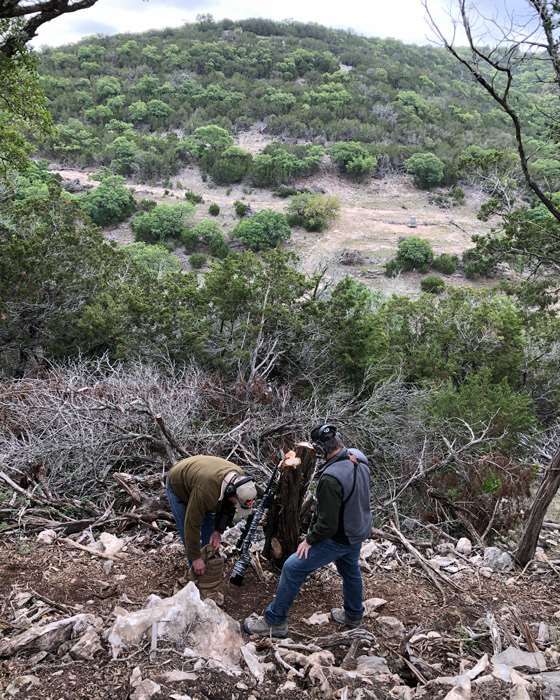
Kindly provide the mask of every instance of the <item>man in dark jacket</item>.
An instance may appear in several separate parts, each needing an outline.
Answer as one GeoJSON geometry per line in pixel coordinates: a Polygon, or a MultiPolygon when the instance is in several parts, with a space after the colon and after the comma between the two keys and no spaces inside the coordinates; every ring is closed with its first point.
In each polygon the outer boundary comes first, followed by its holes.
{"type": "Polygon", "coordinates": [[[256,497],[256,488],[252,479],[246,476],[241,468],[233,463],[221,458],[207,455],[196,455],[177,462],[170,470],[167,479],[166,490],[169,503],[175,519],[179,535],[185,546],[187,557],[196,575],[201,576],[205,571],[205,564],[201,556],[201,545],[211,544],[217,550],[221,542],[221,534],[232,524],[236,508],[250,509],[256,497]]]}
{"type": "Polygon", "coordinates": [[[370,502],[370,473],[367,458],[358,450],[345,448],[333,425],[322,425],[312,430],[311,439],[314,444],[327,458],[320,471],[316,494],[317,505],[315,515],[308,533],[297,549],[285,562],[274,600],[266,608],[263,617],[251,616],[244,621],[244,630],[250,634],[284,637],[288,634],[287,614],[305,579],[315,570],[333,562],[343,580],[344,608],[331,610],[331,619],[340,624],[355,627],[361,623],[363,612],[363,590],[359,559],[361,543],[370,536],[372,521],[370,502]]]}

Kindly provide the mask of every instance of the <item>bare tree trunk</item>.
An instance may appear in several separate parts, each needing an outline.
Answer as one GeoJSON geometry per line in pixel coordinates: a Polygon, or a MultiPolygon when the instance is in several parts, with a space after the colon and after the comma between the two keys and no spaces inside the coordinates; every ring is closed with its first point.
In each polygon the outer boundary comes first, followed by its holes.
{"type": "Polygon", "coordinates": [[[527,564],[534,556],[536,548],[546,512],[560,486],[560,450],[558,450],[549,466],[539,487],[528,516],[522,536],[515,554],[515,558],[518,563],[523,566],[527,564]]]}
{"type": "Polygon", "coordinates": [[[282,471],[272,506],[269,510],[265,527],[265,539],[264,556],[276,563],[280,564],[297,549],[301,532],[301,511],[307,489],[314,470],[316,458],[315,452],[309,443],[301,443],[296,446],[295,450],[296,456],[300,461],[299,466],[282,471]]]}

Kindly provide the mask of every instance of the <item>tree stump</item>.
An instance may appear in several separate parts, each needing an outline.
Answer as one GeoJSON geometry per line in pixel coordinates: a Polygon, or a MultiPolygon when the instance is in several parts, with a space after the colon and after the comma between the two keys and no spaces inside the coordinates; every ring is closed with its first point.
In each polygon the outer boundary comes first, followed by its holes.
{"type": "Polygon", "coordinates": [[[286,460],[285,467],[281,472],[273,502],[268,512],[265,528],[265,544],[263,552],[264,556],[280,566],[297,548],[301,533],[301,522],[302,508],[309,484],[313,474],[316,460],[316,455],[311,443],[299,443],[295,449],[294,467],[290,466],[290,460],[286,460]]]}

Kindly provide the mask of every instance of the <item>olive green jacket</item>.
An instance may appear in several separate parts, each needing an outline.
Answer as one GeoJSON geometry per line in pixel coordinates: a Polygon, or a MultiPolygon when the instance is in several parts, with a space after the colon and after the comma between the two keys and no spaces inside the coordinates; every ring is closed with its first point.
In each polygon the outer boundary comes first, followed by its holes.
{"type": "Polygon", "coordinates": [[[187,505],[184,524],[184,531],[185,545],[188,558],[192,560],[197,559],[201,556],[201,524],[206,514],[216,512],[219,501],[222,483],[227,473],[234,471],[244,475],[243,470],[236,465],[222,458],[204,455],[198,455],[181,460],[175,464],[168,473],[168,482],[176,496],[187,505]]]}

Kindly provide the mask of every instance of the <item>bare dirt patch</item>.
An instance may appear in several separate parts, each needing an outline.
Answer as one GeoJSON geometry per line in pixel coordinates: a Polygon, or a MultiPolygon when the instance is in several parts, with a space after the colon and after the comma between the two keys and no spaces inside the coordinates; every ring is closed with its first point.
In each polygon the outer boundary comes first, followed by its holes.
{"type": "MultiPolygon", "coordinates": [[[[428,202],[428,193],[415,189],[407,176],[396,176],[372,180],[362,184],[350,182],[339,176],[328,166],[321,173],[297,182],[296,186],[322,191],[338,197],[341,204],[340,215],[326,232],[311,233],[295,228],[288,247],[300,256],[303,270],[310,273],[323,266],[334,280],[350,274],[371,287],[388,294],[395,293],[414,295],[419,293],[421,276],[407,273],[390,280],[383,275],[383,265],[393,257],[400,239],[411,236],[418,236],[430,242],[436,253],[460,254],[472,245],[472,235],[488,232],[493,224],[480,221],[475,217],[482,200],[479,191],[467,188],[465,204],[445,211],[428,202]],[[360,253],[364,261],[356,265],[342,265],[339,254],[348,249],[360,253]]],[[[129,183],[138,199],[149,198],[159,202],[183,202],[185,190],[191,190],[203,197],[204,201],[195,207],[194,222],[209,218],[208,207],[212,202],[220,205],[220,214],[215,218],[228,233],[238,222],[233,207],[234,200],[244,200],[254,212],[264,208],[285,211],[287,201],[274,196],[272,192],[240,184],[227,187],[219,186],[204,178],[198,168],[188,166],[171,179],[171,187],[129,183]]],[[[255,130],[239,136],[238,142],[256,153],[269,138],[255,130]]],[[[128,223],[106,230],[107,237],[121,244],[129,243],[134,239],[128,223]]],[[[77,179],[84,184],[95,185],[88,170],[56,169],[64,179],[77,179]]],[[[489,281],[472,282],[457,274],[444,279],[452,286],[493,286],[489,281]]]]}

